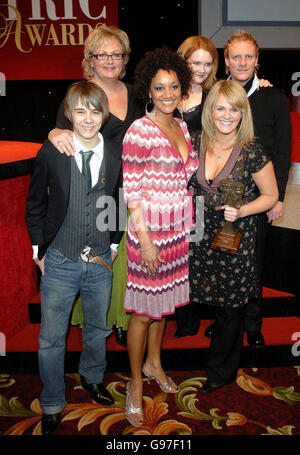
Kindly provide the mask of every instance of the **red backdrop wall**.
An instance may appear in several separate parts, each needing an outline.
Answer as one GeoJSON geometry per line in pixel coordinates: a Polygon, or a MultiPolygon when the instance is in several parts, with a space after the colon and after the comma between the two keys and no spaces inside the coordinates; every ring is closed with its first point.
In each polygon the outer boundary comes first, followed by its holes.
{"type": "Polygon", "coordinates": [[[90,31],[99,23],[106,23],[110,25],[118,25],[118,0],[99,1],[91,0],[0,0],[0,41],[1,63],[0,71],[5,75],[6,80],[45,79],[76,79],[82,77],[81,63],[82,59],[82,46],[90,31]]]}

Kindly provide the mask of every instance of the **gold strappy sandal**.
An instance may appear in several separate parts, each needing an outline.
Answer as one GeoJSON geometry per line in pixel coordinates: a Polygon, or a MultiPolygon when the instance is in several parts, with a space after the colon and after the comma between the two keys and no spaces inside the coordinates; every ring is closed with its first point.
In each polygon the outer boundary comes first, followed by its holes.
{"type": "Polygon", "coordinates": [[[131,425],[135,427],[139,427],[143,425],[143,411],[141,408],[133,406],[130,394],[129,387],[130,382],[127,382],[126,387],[126,397],[125,414],[126,418],[131,425]],[[138,420],[137,423],[133,417],[134,415],[138,415],[138,420]]]}
{"type": "Polygon", "coordinates": [[[143,374],[150,380],[155,380],[159,386],[162,391],[166,393],[178,393],[179,389],[175,382],[168,376],[165,377],[167,377],[167,381],[163,383],[159,381],[156,377],[151,375],[145,371],[145,365],[143,365],[142,370],[143,374]]]}

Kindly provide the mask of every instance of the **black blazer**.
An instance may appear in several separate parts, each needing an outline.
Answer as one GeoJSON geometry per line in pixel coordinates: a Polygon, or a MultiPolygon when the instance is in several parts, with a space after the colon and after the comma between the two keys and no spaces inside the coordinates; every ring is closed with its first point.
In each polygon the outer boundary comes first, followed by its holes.
{"type": "MultiPolygon", "coordinates": [[[[46,139],[38,153],[32,177],[27,200],[25,217],[27,226],[32,244],[39,246],[38,258],[41,259],[63,223],[68,207],[70,192],[71,164],[71,160],[69,156],[62,154],[46,139]]],[[[119,207],[119,189],[122,185],[122,165],[121,161],[122,145],[108,140],[104,138],[104,152],[106,171],[105,191],[107,196],[113,196],[117,206],[117,214],[119,207]]],[[[123,231],[111,231],[111,243],[118,243],[123,235],[123,231]]],[[[124,204],[122,197],[120,203],[124,204]]]]}

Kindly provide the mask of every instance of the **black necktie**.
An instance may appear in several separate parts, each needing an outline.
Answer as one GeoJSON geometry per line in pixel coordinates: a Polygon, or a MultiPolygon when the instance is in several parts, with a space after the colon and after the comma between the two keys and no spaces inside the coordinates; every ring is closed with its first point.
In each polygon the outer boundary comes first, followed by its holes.
{"type": "Polygon", "coordinates": [[[92,185],[91,177],[90,162],[91,159],[94,152],[92,151],[80,151],[80,153],[82,156],[82,174],[84,177],[86,181],[88,188],[90,189],[92,185]]]}

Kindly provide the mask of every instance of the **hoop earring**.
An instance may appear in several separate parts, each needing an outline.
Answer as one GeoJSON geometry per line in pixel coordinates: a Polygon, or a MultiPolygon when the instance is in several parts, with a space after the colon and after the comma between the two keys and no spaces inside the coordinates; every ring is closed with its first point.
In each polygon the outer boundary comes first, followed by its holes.
{"type": "Polygon", "coordinates": [[[181,120],[184,120],[183,113],[183,108],[181,104],[180,105],[178,109],[179,112],[181,117],[181,120]]]}
{"type": "Polygon", "coordinates": [[[151,98],[152,97],[149,97],[149,101],[146,103],[145,110],[145,114],[152,119],[155,117],[156,113],[156,107],[155,107],[151,98]],[[152,105],[152,109],[151,107],[149,111],[148,109],[149,105],[152,105]]]}

